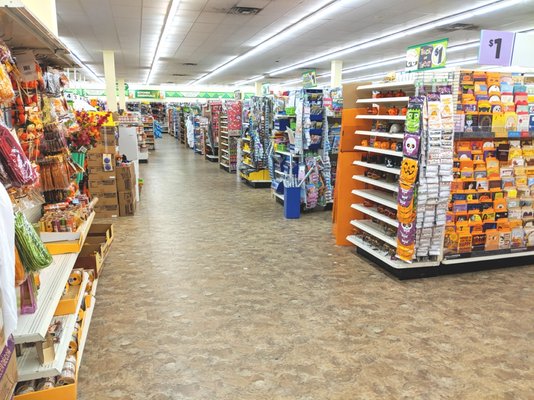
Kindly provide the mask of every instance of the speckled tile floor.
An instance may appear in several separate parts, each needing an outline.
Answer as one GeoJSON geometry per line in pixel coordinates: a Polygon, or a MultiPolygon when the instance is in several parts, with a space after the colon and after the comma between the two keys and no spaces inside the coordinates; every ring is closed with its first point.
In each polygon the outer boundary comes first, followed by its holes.
{"type": "Polygon", "coordinates": [[[391,278],[346,248],[336,247],[330,234],[330,212],[317,212],[292,221],[284,221],[282,207],[273,201],[267,189],[251,189],[166,136],[141,172],[146,181],[138,215],[116,221],[116,240],[99,283],[96,307],[79,379],[79,400],[269,399],[534,399],[534,266],[402,282],[391,278]]]}

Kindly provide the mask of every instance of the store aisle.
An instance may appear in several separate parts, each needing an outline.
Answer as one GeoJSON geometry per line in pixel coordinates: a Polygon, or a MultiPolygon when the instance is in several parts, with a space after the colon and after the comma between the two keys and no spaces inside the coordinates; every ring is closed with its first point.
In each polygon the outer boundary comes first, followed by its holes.
{"type": "Polygon", "coordinates": [[[281,207],[272,200],[267,190],[251,189],[183,147],[166,135],[141,171],[146,183],[138,216],[116,220],[116,239],[99,285],[96,308],[80,373],[80,400],[255,399],[528,399],[534,392],[534,313],[534,266],[405,282],[390,278],[345,248],[335,248],[331,235],[330,212],[317,212],[292,221],[284,221],[281,207]]]}

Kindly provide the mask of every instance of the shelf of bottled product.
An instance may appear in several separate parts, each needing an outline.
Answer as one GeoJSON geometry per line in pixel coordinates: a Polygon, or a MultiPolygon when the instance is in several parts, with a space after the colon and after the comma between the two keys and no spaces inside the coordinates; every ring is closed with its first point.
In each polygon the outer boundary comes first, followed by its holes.
{"type": "Polygon", "coordinates": [[[376,223],[371,220],[361,219],[363,220],[352,220],[351,223],[353,226],[377,238],[391,246],[397,248],[397,241],[396,237],[390,236],[384,233],[380,225],[376,223]]]}
{"type": "Polygon", "coordinates": [[[356,203],[351,205],[352,208],[364,214],[381,221],[386,223],[391,226],[397,228],[398,224],[398,220],[390,218],[383,214],[378,211],[377,207],[368,207],[361,204],[356,203]]]}
{"type": "Polygon", "coordinates": [[[397,210],[397,203],[394,197],[389,193],[388,193],[374,189],[352,189],[352,194],[383,205],[391,208],[397,210]]]}

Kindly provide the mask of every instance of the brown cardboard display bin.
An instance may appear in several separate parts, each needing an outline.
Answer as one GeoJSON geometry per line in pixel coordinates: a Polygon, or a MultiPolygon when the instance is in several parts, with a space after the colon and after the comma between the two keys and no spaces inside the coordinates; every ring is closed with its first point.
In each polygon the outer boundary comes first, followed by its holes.
{"type": "MultiPolygon", "coordinates": [[[[92,244],[86,243],[82,248],[81,252],[80,252],[75,264],[75,268],[82,268],[85,270],[93,270],[96,278],[100,276],[104,261],[107,254],[106,250],[108,249],[106,242],[102,243],[92,244]]],[[[99,241],[98,237],[96,237],[99,241]]]]}

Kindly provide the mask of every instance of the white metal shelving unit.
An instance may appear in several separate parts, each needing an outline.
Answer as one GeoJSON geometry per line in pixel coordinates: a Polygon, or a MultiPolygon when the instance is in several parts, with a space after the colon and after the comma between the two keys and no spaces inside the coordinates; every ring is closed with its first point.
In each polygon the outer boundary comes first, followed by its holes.
{"type": "Polygon", "coordinates": [[[358,86],[356,89],[361,91],[366,90],[371,90],[388,89],[402,87],[413,87],[415,84],[415,80],[407,80],[405,81],[397,81],[381,83],[378,83],[362,85],[358,86]]]}
{"type": "Polygon", "coordinates": [[[399,188],[398,184],[395,184],[387,182],[380,180],[369,178],[365,176],[359,175],[353,175],[353,180],[354,180],[375,186],[376,187],[384,188],[384,189],[397,193],[399,188]]]}
{"type": "Polygon", "coordinates": [[[375,207],[367,207],[361,204],[352,204],[351,207],[371,217],[375,218],[384,222],[396,228],[398,225],[398,221],[390,218],[378,212],[377,208],[375,207]]]}
{"type": "Polygon", "coordinates": [[[402,115],[382,115],[378,114],[376,115],[368,114],[370,115],[365,115],[361,114],[363,115],[358,115],[357,114],[356,119],[378,120],[385,120],[400,121],[404,121],[406,120],[406,116],[402,115]]]}
{"type": "Polygon", "coordinates": [[[387,103],[385,104],[392,103],[402,103],[407,104],[409,100],[409,97],[405,96],[399,96],[399,97],[377,98],[365,98],[359,99],[355,102],[358,104],[374,104],[387,103]]]}
{"type": "MultiPolygon", "coordinates": [[[[24,348],[21,355],[17,358],[18,380],[23,381],[51,377],[61,374],[65,359],[75,326],[80,308],[85,296],[85,291],[88,281],[88,275],[84,271],[82,283],[79,288],[80,292],[75,313],[64,316],[56,317],[56,320],[61,321],[63,329],[61,338],[59,343],[55,345],[55,358],[52,362],[41,365],[38,358],[35,346],[24,348]]],[[[47,328],[51,321],[48,322],[47,328]]]]}
{"type": "Polygon", "coordinates": [[[404,138],[404,134],[402,133],[392,133],[384,132],[370,131],[359,130],[355,131],[355,135],[368,136],[383,137],[385,138],[402,140],[404,138]]]}
{"type": "Polygon", "coordinates": [[[361,230],[368,233],[395,248],[397,247],[397,242],[396,237],[389,236],[383,232],[380,226],[376,223],[370,220],[352,220],[351,224],[361,230]]]}
{"type": "Polygon", "coordinates": [[[373,147],[359,146],[354,146],[354,150],[369,152],[387,155],[398,157],[403,157],[403,153],[402,152],[386,149],[377,148],[373,147]]]}
{"type": "Polygon", "coordinates": [[[38,342],[44,340],[55,311],[63,293],[64,289],[77,258],[78,253],[72,253],[68,254],[53,256],[53,261],[52,265],[40,272],[41,285],[37,297],[37,308],[35,313],[23,315],[19,316],[18,325],[14,335],[15,344],[38,342]]]}
{"type": "Polygon", "coordinates": [[[384,166],[386,165],[369,163],[362,161],[354,161],[353,164],[354,165],[362,167],[367,168],[373,169],[390,173],[397,175],[400,175],[400,169],[398,168],[391,168],[384,166]]]}
{"type": "Polygon", "coordinates": [[[396,210],[397,208],[397,203],[393,197],[382,191],[377,190],[373,189],[356,189],[351,192],[355,195],[375,202],[386,206],[396,210]]]}

